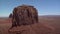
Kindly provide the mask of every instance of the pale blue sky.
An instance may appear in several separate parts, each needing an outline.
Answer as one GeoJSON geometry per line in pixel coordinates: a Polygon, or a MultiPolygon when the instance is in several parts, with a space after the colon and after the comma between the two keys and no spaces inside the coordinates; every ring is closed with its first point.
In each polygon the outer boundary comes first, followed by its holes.
{"type": "Polygon", "coordinates": [[[0,17],[4,17],[9,16],[10,13],[12,13],[14,7],[16,7],[20,5],[25,4],[35,6],[38,11],[38,14],[41,15],[60,15],[60,0],[0,0],[0,17]]]}

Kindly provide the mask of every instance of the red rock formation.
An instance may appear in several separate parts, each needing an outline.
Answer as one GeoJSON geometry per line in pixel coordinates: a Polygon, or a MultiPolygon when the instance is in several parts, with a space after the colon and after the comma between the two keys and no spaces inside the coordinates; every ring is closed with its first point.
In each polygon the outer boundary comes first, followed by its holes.
{"type": "Polygon", "coordinates": [[[15,7],[13,11],[12,22],[12,27],[16,26],[25,25],[30,25],[36,23],[38,23],[38,14],[36,8],[32,7],[34,6],[23,5],[21,6],[15,7]]]}

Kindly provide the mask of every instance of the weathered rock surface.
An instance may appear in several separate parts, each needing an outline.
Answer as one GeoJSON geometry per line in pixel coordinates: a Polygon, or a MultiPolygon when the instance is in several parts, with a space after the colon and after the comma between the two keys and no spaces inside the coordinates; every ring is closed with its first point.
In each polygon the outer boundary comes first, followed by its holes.
{"type": "Polygon", "coordinates": [[[13,11],[12,22],[12,27],[17,26],[26,25],[30,25],[36,23],[38,23],[38,13],[36,9],[37,8],[32,7],[34,6],[23,5],[21,6],[15,7],[13,11]]]}
{"type": "Polygon", "coordinates": [[[22,5],[14,8],[13,13],[12,14],[10,14],[10,17],[12,17],[12,25],[8,32],[12,34],[24,34],[25,33],[25,34],[35,34],[35,32],[34,31],[30,29],[30,25],[35,24],[35,23],[38,23],[38,12],[37,11],[36,8],[33,7],[34,6],[22,5]],[[24,33],[22,33],[23,31],[24,33]],[[23,27],[22,27],[23,24],[23,27]],[[17,27],[15,28],[15,27],[17,27]],[[24,28],[23,28],[24,27],[24,28]]]}

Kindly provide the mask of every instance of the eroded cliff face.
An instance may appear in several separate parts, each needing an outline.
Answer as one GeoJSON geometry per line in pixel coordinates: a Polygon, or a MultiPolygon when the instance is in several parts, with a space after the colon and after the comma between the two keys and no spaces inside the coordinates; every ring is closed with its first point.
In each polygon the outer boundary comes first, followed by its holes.
{"type": "Polygon", "coordinates": [[[38,13],[36,9],[37,8],[35,8],[32,6],[24,5],[20,5],[22,6],[15,7],[13,11],[12,22],[12,27],[24,25],[30,25],[36,23],[38,23],[38,13]]]}

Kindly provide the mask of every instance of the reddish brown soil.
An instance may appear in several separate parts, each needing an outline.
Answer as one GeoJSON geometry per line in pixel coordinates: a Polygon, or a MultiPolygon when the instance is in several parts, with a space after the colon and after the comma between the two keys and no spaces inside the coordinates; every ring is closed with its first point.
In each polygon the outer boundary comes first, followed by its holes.
{"type": "Polygon", "coordinates": [[[10,29],[12,22],[11,24],[11,19],[7,18],[9,19],[0,19],[0,34],[9,34],[13,33],[14,34],[14,33],[19,34],[19,33],[22,34],[60,34],[60,26],[59,28],[60,23],[59,19],[55,19],[54,17],[54,19],[42,17],[39,17],[39,23],[37,23],[30,25],[26,26],[28,25],[24,26],[23,25],[19,27],[20,26],[16,27],[15,27],[9,30],[9,27],[10,29]],[[16,33],[17,31],[18,33],[16,33]],[[10,33],[10,31],[11,31],[11,32],[10,33]]]}

